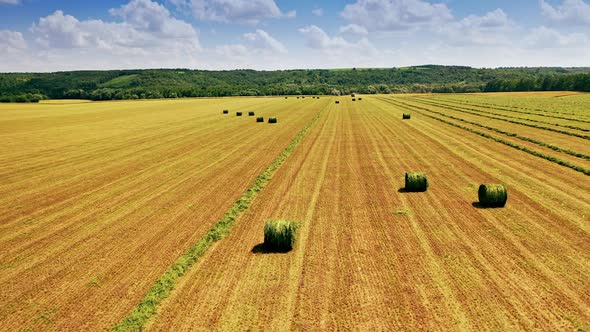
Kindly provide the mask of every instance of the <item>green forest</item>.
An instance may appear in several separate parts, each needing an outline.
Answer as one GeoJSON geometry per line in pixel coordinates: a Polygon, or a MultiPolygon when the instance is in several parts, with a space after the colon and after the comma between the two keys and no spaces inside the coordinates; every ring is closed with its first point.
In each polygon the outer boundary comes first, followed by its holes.
{"type": "Polygon", "coordinates": [[[251,70],[212,71],[179,69],[87,71],[44,73],[0,73],[0,102],[34,102],[45,99],[76,99],[109,100],[193,97],[248,96],[291,95],[336,95],[354,92],[366,94],[387,93],[424,93],[428,92],[445,93],[560,90],[590,91],[590,68],[511,68],[483,69],[460,66],[446,66],[427,65],[411,67],[395,68],[312,70],[259,71],[251,70]]]}

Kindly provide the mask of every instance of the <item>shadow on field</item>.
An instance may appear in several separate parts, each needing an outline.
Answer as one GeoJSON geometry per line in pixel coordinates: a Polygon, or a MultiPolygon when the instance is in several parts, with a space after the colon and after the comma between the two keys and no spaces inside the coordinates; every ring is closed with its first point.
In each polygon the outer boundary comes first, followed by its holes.
{"type": "Polygon", "coordinates": [[[401,187],[403,188],[398,189],[398,193],[407,193],[410,191],[407,191],[405,187],[401,187]]]}
{"type": "Polygon", "coordinates": [[[270,250],[263,244],[265,243],[261,243],[254,246],[251,251],[254,254],[284,254],[289,252],[292,250],[270,250]]]}
{"type": "Polygon", "coordinates": [[[488,206],[484,205],[479,202],[474,202],[473,201],[472,206],[478,209],[500,209],[504,207],[502,206],[488,206]]]}

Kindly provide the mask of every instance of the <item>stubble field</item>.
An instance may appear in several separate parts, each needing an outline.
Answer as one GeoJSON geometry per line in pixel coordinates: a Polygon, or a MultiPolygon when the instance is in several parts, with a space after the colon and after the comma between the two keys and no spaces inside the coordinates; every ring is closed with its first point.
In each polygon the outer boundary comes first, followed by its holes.
{"type": "Polygon", "coordinates": [[[365,96],[353,103],[349,97],[294,98],[247,98],[21,105],[0,105],[0,286],[0,330],[95,330],[99,329],[202,330],[584,330],[590,329],[590,122],[590,94],[556,93],[532,94],[365,96]],[[172,290],[154,301],[149,290],[174,263],[211,230],[270,165],[276,165],[230,225],[174,281],[172,290]],[[269,253],[261,249],[264,222],[269,219],[290,219],[299,223],[295,248],[287,253],[269,253]],[[510,192],[507,206],[501,209],[483,209],[476,203],[478,185],[484,183],[504,183],[510,192]],[[403,178],[406,171],[426,172],[431,186],[426,193],[403,193],[403,178]],[[278,116],[279,124],[256,123],[249,111],[265,117],[278,116]],[[402,120],[402,113],[411,113],[411,120],[402,120]]]}

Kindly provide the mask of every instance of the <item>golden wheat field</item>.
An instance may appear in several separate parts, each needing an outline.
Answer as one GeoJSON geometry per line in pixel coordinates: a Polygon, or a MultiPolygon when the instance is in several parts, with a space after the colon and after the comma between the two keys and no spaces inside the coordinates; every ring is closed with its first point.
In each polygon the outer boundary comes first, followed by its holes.
{"type": "Polygon", "coordinates": [[[379,95],[348,96],[187,99],[113,102],[55,101],[32,104],[0,104],[0,330],[55,331],[104,330],[238,331],[245,330],[284,331],[347,330],[368,331],[589,331],[590,323],[590,94],[554,92],[542,93],[379,95]],[[264,249],[264,224],[270,219],[287,219],[297,223],[296,243],[289,252],[271,252],[264,249]],[[478,202],[479,184],[505,184],[509,199],[504,208],[487,208],[478,202]],[[404,191],[405,172],[423,172],[429,180],[425,192],[404,191]],[[267,123],[274,116],[278,123],[267,123]]]}

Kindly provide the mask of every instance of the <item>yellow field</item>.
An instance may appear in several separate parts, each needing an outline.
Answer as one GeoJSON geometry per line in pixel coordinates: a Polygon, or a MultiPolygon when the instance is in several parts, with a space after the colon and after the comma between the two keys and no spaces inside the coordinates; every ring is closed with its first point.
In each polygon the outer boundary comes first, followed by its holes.
{"type": "Polygon", "coordinates": [[[363,100],[352,102],[350,97],[294,98],[244,98],[24,105],[0,104],[0,286],[0,330],[92,330],[118,328],[162,330],[488,330],[590,330],[590,143],[590,94],[556,93],[532,94],[416,95],[362,96],[363,100]],[[277,165],[232,224],[174,282],[174,289],[144,311],[152,285],[218,222],[269,165],[277,165]],[[299,222],[297,244],[290,253],[278,254],[261,251],[265,220],[283,217],[299,222]],[[480,183],[506,183],[509,193],[508,205],[501,209],[484,209],[477,205],[477,189],[480,183]],[[402,190],[405,171],[425,171],[431,185],[426,193],[406,193],[402,190]],[[266,117],[277,115],[279,124],[256,123],[247,111],[266,117]],[[401,120],[402,113],[412,113],[412,120],[401,120]],[[240,119],[234,111],[246,112],[240,119]]]}

